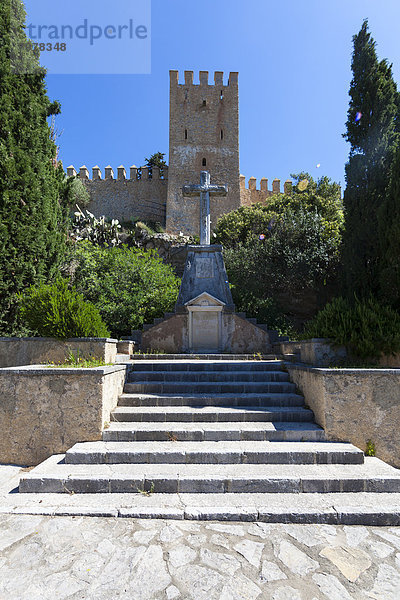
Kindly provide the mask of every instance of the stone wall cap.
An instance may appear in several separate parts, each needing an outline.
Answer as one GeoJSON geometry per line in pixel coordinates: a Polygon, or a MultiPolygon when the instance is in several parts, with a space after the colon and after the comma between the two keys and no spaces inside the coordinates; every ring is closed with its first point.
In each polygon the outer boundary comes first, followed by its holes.
{"type": "Polygon", "coordinates": [[[30,365],[0,368],[0,376],[9,375],[24,375],[28,376],[37,375],[56,375],[75,374],[79,375],[84,374],[96,374],[105,375],[120,371],[127,369],[127,365],[123,364],[113,365],[86,368],[80,367],[56,367],[49,365],[30,365]]]}
{"type": "Polygon", "coordinates": [[[350,368],[324,367],[318,367],[302,363],[297,363],[285,362],[284,364],[289,369],[311,372],[322,375],[344,375],[348,374],[365,376],[366,375],[400,375],[400,368],[386,368],[382,367],[370,368],[360,368],[354,367],[350,368]]]}
{"type": "Polygon", "coordinates": [[[303,344],[308,343],[306,344],[315,343],[320,343],[333,344],[333,342],[331,338],[312,338],[304,340],[300,340],[296,343],[303,344]]]}
{"type": "Polygon", "coordinates": [[[27,341],[31,340],[40,341],[54,341],[67,343],[70,342],[98,342],[117,343],[119,340],[112,338],[99,338],[95,337],[75,338],[70,338],[63,340],[57,338],[47,337],[36,337],[33,336],[29,337],[0,337],[0,342],[9,341],[27,341]]]}

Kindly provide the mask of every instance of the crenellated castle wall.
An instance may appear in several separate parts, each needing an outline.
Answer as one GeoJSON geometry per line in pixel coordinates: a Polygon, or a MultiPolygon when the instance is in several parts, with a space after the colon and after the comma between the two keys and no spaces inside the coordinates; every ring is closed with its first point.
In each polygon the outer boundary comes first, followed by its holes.
{"type": "MultiPolygon", "coordinates": [[[[128,222],[135,219],[158,222],[165,226],[168,177],[168,168],[165,168],[162,178],[158,168],[153,167],[151,178],[147,167],[138,168],[133,165],[130,170],[128,179],[124,166],[118,167],[116,179],[113,170],[110,166],[106,167],[103,178],[100,168],[96,166],[92,170],[92,178],[89,177],[89,171],[85,165],[80,168],[78,176],[90,194],[90,200],[87,209],[98,217],[103,215],[110,219],[115,218],[122,222],[128,222]]],[[[67,168],[67,176],[73,176],[77,174],[73,166],[67,168]]]]}
{"type": "MultiPolygon", "coordinates": [[[[260,181],[260,186],[257,190],[257,181],[255,177],[250,177],[248,181],[248,187],[246,187],[245,176],[240,174],[240,206],[250,206],[256,203],[267,203],[269,198],[273,195],[282,193],[281,190],[281,181],[278,179],[274,179],[272,183],[272,189],[268,189],[268,179],[263,177],[260,181]]],[[[292,190],[292,180],[287,180],[284,184],[284,194],[290,194],[292,190]]]]}

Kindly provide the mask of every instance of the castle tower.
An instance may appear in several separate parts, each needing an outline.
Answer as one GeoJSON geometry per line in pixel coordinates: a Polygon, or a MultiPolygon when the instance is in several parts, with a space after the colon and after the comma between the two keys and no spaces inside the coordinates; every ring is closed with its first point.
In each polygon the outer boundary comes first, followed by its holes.
{"type": "Polygon", "coordinates": [[[216,197],[211,200],[211,227],[215,226],[219,216],[240,207],[238,95],[238,72],[230,73],[228,85],[223,85],[223,72],[215,72],[213,84],[209,85],[207,71],[199,71],[200,84],[193,84],[193,71],[185,71],[185,84],[179,84],[178,71],[170,71],[170,112],[168,190],[166,212],[166,232],[188,234],[199,233],[199,201],[192,197],[182,197],[182,185],[197,183],[202,169],[210,172],[213,184],[227,184],[229,189],[227,197],[216,197]]]}

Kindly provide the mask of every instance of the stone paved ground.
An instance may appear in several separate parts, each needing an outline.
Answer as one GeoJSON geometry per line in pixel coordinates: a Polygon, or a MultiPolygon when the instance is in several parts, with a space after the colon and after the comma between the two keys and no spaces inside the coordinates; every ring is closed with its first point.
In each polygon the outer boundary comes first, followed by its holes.
{"type": "MultiPolygon", "coordinates": [[[[369,600],[400,600],[400,528],[320,525],[303,525],[145,520],[113,518],[45,516],[0,514],[0,600],[115,600],[175,599],[180,600],[369,600]]],[[[0,491],[10,490],[18,481],[19,467],[0,467],[0,491]]]]}
{"type": "Polygon", "coordinates": [[[240,600],[269,599],[274,600],[346,600],[353,599],[398,600],[400,596],[400,528],[368,528],[361,526],[297,525],[272,525],[261,523],[238,523],[144,520],[86,517],[54,517],[19,515],[0,515],[0,599],[5,600],[79,600],[149,599],[240,600]]]}

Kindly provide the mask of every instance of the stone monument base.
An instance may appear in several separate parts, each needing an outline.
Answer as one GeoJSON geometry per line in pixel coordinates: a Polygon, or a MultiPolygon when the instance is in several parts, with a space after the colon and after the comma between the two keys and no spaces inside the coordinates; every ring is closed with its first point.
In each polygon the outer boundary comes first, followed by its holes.
{"type": "Polygon", "coordinates": [[[232,353],[236,354],[260,352],[264,354],[271,351],[271,344],[267,330],[260,327],[235,312],[234,306],[222,255],[222,247],[218,245],[189,246],[184,273],[178,298],[175,308],[175,313],[145,330],[142,335],[141,350],[147,352],[158,350],[168,353],[232,353]]]}
{"type": "Polygon", "coordinates": [[[268,333],[235,313],[228,313],[220,312],[220,329],[218,333],[218,344],[216,336],[210,340],[215,343],[211,343],[209,338],[205,344],[202,336],[191,338],[190,314],[176,314],[142,333],[141,351],[148,353],[157,350],[170,354],[192,353],[201,354],[225,353],[238,354],[251,354],[256,353],[269,354],[271,350],[268,333]]]}

